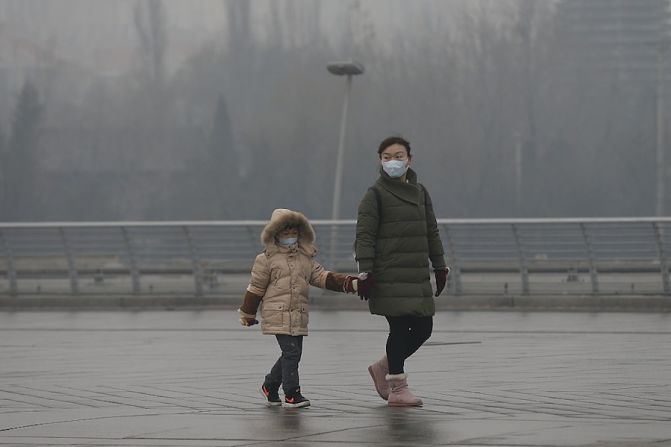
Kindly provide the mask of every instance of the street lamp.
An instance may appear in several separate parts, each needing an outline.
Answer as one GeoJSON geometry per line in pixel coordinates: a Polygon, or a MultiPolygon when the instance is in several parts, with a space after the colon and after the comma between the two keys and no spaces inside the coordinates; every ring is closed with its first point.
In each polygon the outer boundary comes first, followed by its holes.
{"type": "Polygon", "coordinates": [[[670,44],[669,40],[665,39],[657,45],[657,58],[656,93],[655,97],[656,105],[656,165],[657,169],[656,176],[656,215],[659,217],[664,216],[668,211],[666,208],[666,189],[667,163],[665,151],[665,117],[664,96],[665,70],[668,67],[667,60],[669,54],[670,44]]]}
{"type": "Polygon", "coordinates": [[[327,64],[327,68],[330,73],[339,76],[346,76],[346,89],[340,126],[339,142],[337,156],[335,178],[332,207],[332,219],[337,220],[339,216],[340,204],[340,197],[342,177],[344,146],[346,131],[347,118],[349,103],[349,99],[351,91],[352,77],[363,73],[364,69],[363,65],[357,62],[351,61],[333,62],[327,64]]]}
{"type": "MultiPolygon", "coordinates": [[[[344,149],[349,99],[351,91],[352,77],[364,73],[364,68],[362,64],[354,61],[333,62],[327,63],[327,70],[332,74],[338,76],[346,76],[346,89],[341,119],[339,141],[337,156],[332,205],[332,220],[337,220],[339,217],[342,177],[344,149]]],[[[333,266],[336,232],[335,224],[332,229],[330,254],[331,258],[331,265],[333,266]]]]}

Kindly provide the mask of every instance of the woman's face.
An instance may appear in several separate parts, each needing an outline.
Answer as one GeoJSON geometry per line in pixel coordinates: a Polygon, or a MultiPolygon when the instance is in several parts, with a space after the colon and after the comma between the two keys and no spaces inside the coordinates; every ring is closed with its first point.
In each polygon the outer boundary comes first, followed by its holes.
{"type": "Polygon", "coordinates": [[[278,231],[277,238],[280,239],[297,238],[299,234],[299,232],[297,228],[287,228],[283,230],[279,232],[278,231]]]}
{"type": "Polygon", "coordinates": [[[411,158],[409,156],[406,148],[399,144],[393,144],[384,149],[380,154],[380,158],[382,163],[387,161],[396,160],[405,161],[409,167],[411,158]]]}

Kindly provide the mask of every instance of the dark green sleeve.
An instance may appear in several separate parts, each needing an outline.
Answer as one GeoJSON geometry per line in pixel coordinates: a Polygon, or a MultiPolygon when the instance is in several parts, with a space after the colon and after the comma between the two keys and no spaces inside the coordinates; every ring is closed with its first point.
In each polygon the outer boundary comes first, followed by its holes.
{"type": "Polygon", "coordinates": [[[430,196],[426,188],[422,185],[425,195],[426,222],[427,228],[427,233],[429,249],[429,255],[433,268],[436,269],[445,268],[446,264],[444,256],[444,251],[437,223],[430,196]]]}
{"type": "Polygon", "coordinates": [[[377,200],[375,192],[370,188],[364,196],[359,205],[356,229],[355,252],[355,258],[358,264],[359,272],[372,272],[374,265],[375,249],[379,220],[377,200]]]}

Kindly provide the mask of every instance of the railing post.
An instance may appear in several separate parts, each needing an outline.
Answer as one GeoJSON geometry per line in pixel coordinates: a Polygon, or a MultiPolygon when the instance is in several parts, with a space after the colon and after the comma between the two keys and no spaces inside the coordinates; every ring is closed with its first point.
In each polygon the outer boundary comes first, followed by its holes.
{"type": "Polygon", "coordinates": [[[76,295],[79,293],[78,280],[78,276],[72,252],[67,236],[63,227],[59,227],[58,229],[63,247],[65,252],[67,261],[69,277],[71,289],[72,294],[76,295]]]}
{"type": "Polygon", "coordinates": [[[260,243],[260,238],[259,240],[260,235],[258,232],[254,232],[253,227],[250,225],[245,225],[244,227],[248,234],[250,238],[252,246],[253,247],[252,252],[256,252],[257,251],[253,249],[257,247],[258,247],[260,243]]]}
{"type": "Polygon", "coordinates": [[[453,288],[455,295],[460,295],[463,293],[463,289],[461,276],[461,272],[453,238],[449,229],[448,225],[444,224],[443,227],[447,242],[448,248],[448,258],[452,260],[452,266],[448,265],[450,268],[450,274],[448,277],[448,291],[453,288]]]}
{"type": "Polygon", "coordinates": [[[331,223],[330,234],[330,240],[328,257],[329,263],[329,267],[335,271],[337,271],[337,267],[335,265],[335,261],[336,255],[335,257],[336,247],[336,240],[338,236],[338,230],[337,226],[333,223],[331,223]]]}
{"type": "Polygon", "coordinates": [[[588,256],[588,262],[591,282],[592,290],[593,295],[599,293],[598,273],[595,262],[593,249],[585,223],[579,223],[582,234],[585,243],[588,256]]]}
{"type": "Polygon", "coordinates": [[[528,266],[520,234],[516,224],[512,224],[512,229],[518,252],[519,260],[519,265],[521,278],[522,288],[522,294],[527,295],[530,293],[529,286],[529,279],[528,266]]]}
{"type": "Polygon", "coordinates": [[[660,227],[658,222],[653,222],[653,227],[658,248],[659,260],[660,268],[662,276],[662,280],[663,288],[665,294],[669,294],[671,290],[669,279],[669,272],[663,241],[662,231],[660,227]]]}
{"type": "Polygon", "coordinates": [[[121,230],[126,250],[128,254],[129,258],[129,265],[132,281],[132,288],[133,294],[140,294],[141,290],[140,285],[140,277],[137,265],[135,253],[126,227],[121,227],[121,230]]]}
{"type": "Polygon", "coordinates": [[[17,276],[15,261],[13,252],[8,240],[0,228],[0,243],[2,243],[4,250],[7,255],[7,264],[9,284],[10,295],[15,297],[18,293],[17,276]]]}
{"type": "Polygon", "coordinates": [[[192,266],[194,279],[196,296],[201,297],[203,293],[202,282],[202,272],[200,267],[199,258],[189,229],[186,225],[182,227],[187,242],[192,262],[192,266]]]}

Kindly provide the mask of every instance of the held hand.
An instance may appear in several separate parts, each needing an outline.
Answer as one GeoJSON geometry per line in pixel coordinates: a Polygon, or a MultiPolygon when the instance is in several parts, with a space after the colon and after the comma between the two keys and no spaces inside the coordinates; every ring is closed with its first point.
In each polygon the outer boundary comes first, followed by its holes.
{"type": "Polygon", "coordinates": [[[345,293],[352,294],[356,294],[357,292],[357,286],[358,278],[357,276],[347,275],[345,278],[343,285],[343,290],[345,293]]]}
{"type": "Polygon", "coordinates": [[[435,297],[438,297],[444,289],[447,281],[447,277],[449,273],[450,269],[447,267],[443,268],[435,269],[434,272],[436,284],[436,288],[435,297]]]}
{"type": "Polygon", "coordinates": [[[367,300],[372,297],[372,289],[374,285],[374,280],[372,274],[364,272],[359,274],[357,284],[357,292],[359,296],[362,300],[367,300]]]}

